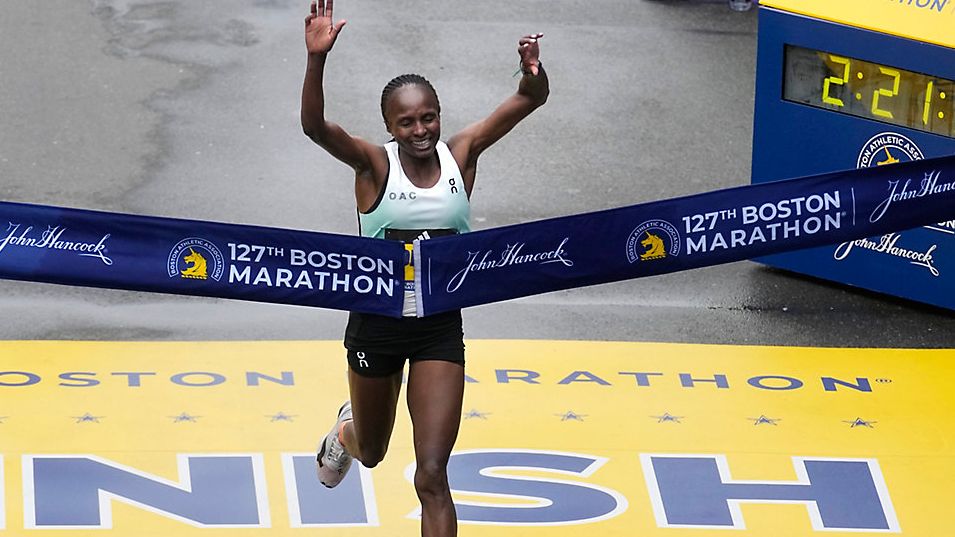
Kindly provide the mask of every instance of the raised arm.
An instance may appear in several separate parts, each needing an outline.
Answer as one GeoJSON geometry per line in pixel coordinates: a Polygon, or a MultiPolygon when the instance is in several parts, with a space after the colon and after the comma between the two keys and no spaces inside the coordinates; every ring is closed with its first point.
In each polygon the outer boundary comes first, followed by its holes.
{"type": "Polygon", "coordinates": [[[334,24],[332,18],[333,0],[312,0],[309,14],[305,19],[305,37],[308,59],[302,94],[301,119],[302,126],[306,135],[336,158],[349,165],[359,172],[367,171],[370,167],[370,153],[375,150],[375,146],[361,139],[349,135],[341,126],[326,120],[324,110],[325,103],[323,86],[324,70],[326,59],[346,22],[342,20],[334,24]]]}
{"type": "Polygon", "coordinates": [[[503,102],[486,118],[468,126],[449,140],[449,144],[455,157],[462,169],[466,188],[470,192],[478,157],[485,150],[514,128],[520,121],[546,102],[549,94],[549,85],[547,77],[539,59],[539,42],[544,34],[538,33],[522,37],[519,42],[520,68],[522,75],[517,91],[503,102]]]}

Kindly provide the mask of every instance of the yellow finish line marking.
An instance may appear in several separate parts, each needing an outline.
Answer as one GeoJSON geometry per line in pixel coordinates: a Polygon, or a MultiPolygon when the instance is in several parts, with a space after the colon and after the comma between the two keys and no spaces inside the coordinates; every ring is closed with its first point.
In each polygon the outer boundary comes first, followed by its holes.
{"type": "MultiPolygon", "coordinates": [[[[950,528],[948,499],[955,498],[955,400],[950,385],[955,359],[953,350],[832,349],[596,342],[468,341],[468,383],[461,429],[450,471],[464,536],[634,536],[724,536],[730,527],[745,535],[806,536],[829,530],[863,534],[941,535],[950,528]],[[703,489],[716,494],[718,502],[693,495],[703,489]]],[[[417,499],[408,477],[413,461],[409,421],[402,405],[387,460],[371,471],[355,467],[346,484],[330,493],[314,486],[311,451],[330,426],[347,392],[344,355],[340,342],[178,342],[174,343],[0,342],[0,535],[21,536],[95,529],[105,535],[154,536],[219,534],[248,535],[418,536],[417,499]]]]}

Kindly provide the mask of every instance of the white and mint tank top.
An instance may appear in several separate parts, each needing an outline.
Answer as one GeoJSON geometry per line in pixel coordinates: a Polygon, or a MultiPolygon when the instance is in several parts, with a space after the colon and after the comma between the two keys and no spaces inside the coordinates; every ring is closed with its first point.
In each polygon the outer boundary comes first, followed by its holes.
{"type": "MultiPolygon", "coordinates": [[[[461,173],[446,143],[439,141],[435,145],[441,169],[440,179],[431,188],[420,188],[414,185],[405,174],[398,158],[399,145],[395,141],[384,144],[389,160],[389,170],[385,185],[376,203],[368,213],[359,213],[360,236],[393,239],[406,241],[409,250],[414,239],[425,239],[453,233],[470,232],[470,208],[461,173]]],[[[403,316],[416,316],[413,266],[405,267],[405,295],[403,316]]]]}

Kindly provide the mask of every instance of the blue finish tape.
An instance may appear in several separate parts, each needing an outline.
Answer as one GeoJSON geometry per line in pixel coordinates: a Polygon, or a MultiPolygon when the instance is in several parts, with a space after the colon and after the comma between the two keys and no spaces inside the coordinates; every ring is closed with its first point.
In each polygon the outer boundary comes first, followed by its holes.
{"type": "MultiPolygon", "coordinates": [[[[708,266],[798,249],[852,241],[949,219],[955,212],[955,156],[740,187],[667,200],[415,242],[413,257],[400,242],[342,235],[0,202],[0,267],[0,278],[291,304],[372,313],[396,317],[402,315],[404,265],[414,259],[419,316],[547,292],[708,266]]],[[[932,251],[913,252],[910,262],[932,268],[936,262],[932,251]]]]}
{"type": "Polygon", "coordinates": [[[402,306],[405,251],[401,243],[358,237],[241,225],[194,221],[0,202],[0,277],[9,279],[291,304],[400,316],[402,306]]]}
{"type": "MultiPolygon", "coordinates": [[[[419,315],[425,315],[546,292],[642,277],[737,261],[780,252],[851,241],[946,220],[955,215],[955,156],[939,158],[740,187],[609,210],[552,219],[419,242],[419,315]]],[[[932,252],[915,253],[910,262],[930,265],[935,262],[932,252]]]]}

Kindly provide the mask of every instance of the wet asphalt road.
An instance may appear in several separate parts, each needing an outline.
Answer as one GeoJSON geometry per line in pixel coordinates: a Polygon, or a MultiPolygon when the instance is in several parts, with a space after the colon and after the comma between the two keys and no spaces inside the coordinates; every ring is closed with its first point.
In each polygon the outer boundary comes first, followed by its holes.
{"type": "MultiPolygon", "coordinates": [[[[356,232],[351,172],[303,137],[297,116],[305,57],[301,28],[308,2],[281,0],[128,1],[124,0],[9,0],[0,19],[0,200],[344,233],[356,232]]],[[[377,106],[381,89],[391,76],[416,71],[430,79],[440,94],[446,135],[483,116],[515,89],[516,42],[523,33],[544,32],[541,55],[553,87],[549,102],[483,156],[471,207],[476,229],[656,200],[749,183],[757,13],[733,13],[721,2],[628,0],[489,2],[399,0],[391,2],[338,0],[335,17],[349,20],[327,64],[326,87],[328,117],[368,140],[387,141],[377,106]]],[[[742,262],[707,269],[550,294],[466,310],[466,335],[471,338],[572,339],[821,346],[950,347],[955,343],[955,314],[742,262]]],[[[0,339],[158,340],[339,339],[346,314],[299,307],[0,281],[0,339]]]]}

